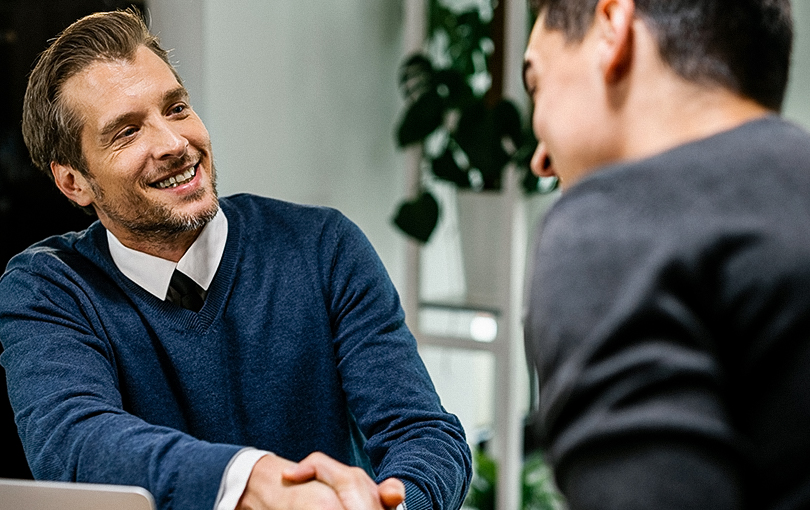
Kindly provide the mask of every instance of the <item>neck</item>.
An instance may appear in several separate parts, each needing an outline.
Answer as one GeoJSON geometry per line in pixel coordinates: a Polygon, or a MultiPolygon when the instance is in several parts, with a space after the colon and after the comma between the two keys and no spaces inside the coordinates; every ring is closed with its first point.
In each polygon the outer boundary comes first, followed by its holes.
{"type": "Polygon", "coordinates": [[[752,100],[726,88],[687,81],[661,60],[656,43],[643,24],[637,22],[634,42],[636,51],[633,67],[623,81],[612,92],[611,97],[614,101],[613,118],[621,135],[620,146],[623,159],[639,159],[657,154],[680,145],[732,129],[752,120],[765,116],[774,112],[752,100]]]}
{"type": "Polygon", "coordinates": [[[641,105],[631,115],[636,119],[626,125],[633,126],[632,130],[626,131],[625,144],[625,159],[639,159],[651,156],[681,145],[717,134],[737,127],[745,123],[765,116],[774,112],[751,100],[741,97],[730,91],[723,89],[702,89],[698,86],[687,86],[679,94],[673,93],[667,102],[660,100],[645,106],[641,105]]]}
{"type": "Polygon", "coordinates": [[[197,229],[178,233],[162,235],[158,233],[154,233],[147,235],[139,233],[124,232],[116,231],[119,229],[111,229],[105,225],[121,243],[128,248],[174,262],[178,262],[197,238],[202,231],[202,227],[197,229]]]}

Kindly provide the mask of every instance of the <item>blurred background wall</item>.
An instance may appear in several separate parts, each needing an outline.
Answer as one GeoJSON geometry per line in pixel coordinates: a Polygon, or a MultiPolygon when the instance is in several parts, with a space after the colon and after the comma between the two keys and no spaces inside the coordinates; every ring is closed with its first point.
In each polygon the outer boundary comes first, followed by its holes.
{"type": "Polygon", "coordinates": [[[810,2],[803,0],[792,0],[795,31],[795,36],[790,79],[784,109],[784,115],[810,129],[810,2]]]}

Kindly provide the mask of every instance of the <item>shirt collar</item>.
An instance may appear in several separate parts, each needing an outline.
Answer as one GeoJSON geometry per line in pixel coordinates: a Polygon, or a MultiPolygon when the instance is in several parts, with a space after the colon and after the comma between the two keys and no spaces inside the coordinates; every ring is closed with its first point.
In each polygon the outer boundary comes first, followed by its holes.
{"type": "Polygon", "coordinates": [[[128,248],[124,245],[107,229],[107,235],[110,252],[114,262],[120,271],[131,280],[161,300],[165,300],[172,273],[177,269],[188,276],[204,289],[208,290],[224,253],[228,230],[227,218],[220,209],[212,220],[204,226],[200,234],[178,263],[128,248]]]}

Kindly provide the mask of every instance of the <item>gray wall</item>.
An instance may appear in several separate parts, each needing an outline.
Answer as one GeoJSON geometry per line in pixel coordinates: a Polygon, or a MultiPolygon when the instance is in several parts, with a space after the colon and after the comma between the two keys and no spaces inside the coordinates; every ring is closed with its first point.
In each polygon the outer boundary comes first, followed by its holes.
{"type": "Polygon", "coordinates": [[[791,74],[784,110],[785,116],[801,124],[810,129],[810,0],[792,0],[795,29],[795,35],[791,74]]]}

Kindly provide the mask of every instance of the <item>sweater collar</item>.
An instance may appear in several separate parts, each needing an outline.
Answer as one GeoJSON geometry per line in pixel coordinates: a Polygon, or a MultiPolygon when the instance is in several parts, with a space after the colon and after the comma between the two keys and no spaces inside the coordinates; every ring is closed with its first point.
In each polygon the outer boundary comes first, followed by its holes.
{"type": "Polygon", "coordinates": [[[222,259],[228,235],[228,221],[221,208],[212,220],[204,227],[200,234],[178,263],[128,248],[121,243],[110,231],[106,230],[110,254],[117,268],[132,281],[159,299],[164,300],[167,294],[170,279],[175,269],[187,275],[205,290],[209,288],[222,259]]]}

